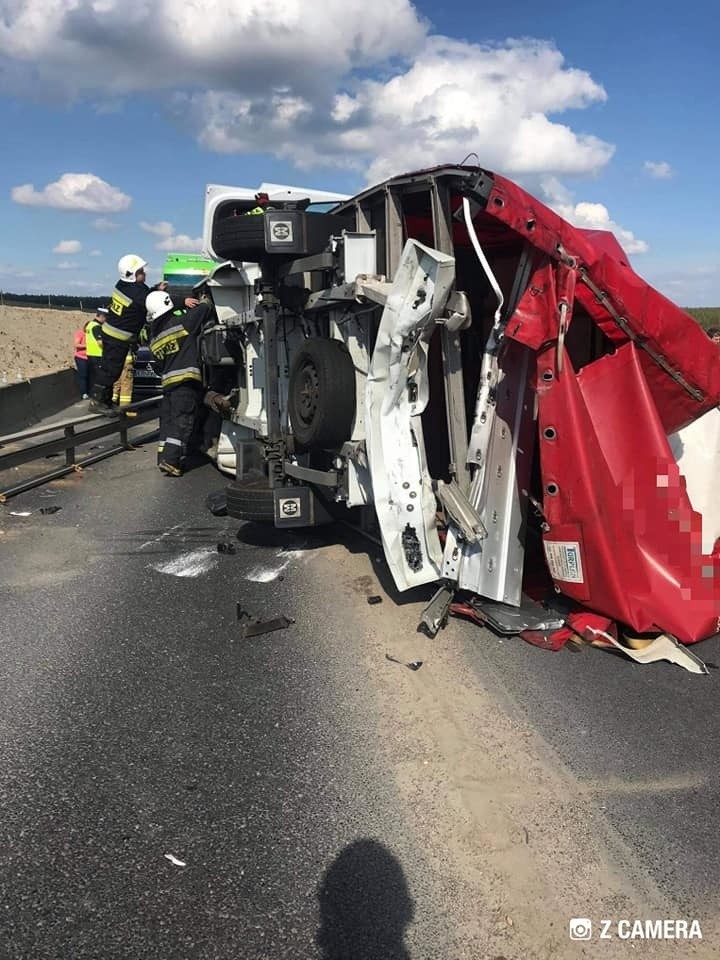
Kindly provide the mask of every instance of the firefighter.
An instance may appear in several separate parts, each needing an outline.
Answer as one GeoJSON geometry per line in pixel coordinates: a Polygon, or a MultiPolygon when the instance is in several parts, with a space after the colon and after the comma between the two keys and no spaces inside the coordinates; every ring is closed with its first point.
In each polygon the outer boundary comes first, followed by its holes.
{"type": "Polygon", "coordinates": [[[138,336],[145,321],[145,300],[150,291],[145,281],[146,261],[133,253],[120,258],[118,265],[119,279],[112,293],[108,316],[102,328],[103,344],[102,360],[94,386],[91,390],[90,411],[108,416],[116,416],[119,410],[111,405],[114,383],[119,379],[129,349],[138,336]]]}
{"type": "Polygon", "coordinates": [[[211,304],[190,299],[184,302],[192,305],[188,311],[176,310],[168,293],[164,291],[154,291],[147,296],[146,306],[150,332],[150,350],[160,362],[163,393],[160,415],[160,448],[157,467],[166,475],[178,477],[182,475],[182,458],[192,435],[199,404],[204,393],[200,369],[199,336],[203,326],[210,318],[212,311],[211,304]]]}

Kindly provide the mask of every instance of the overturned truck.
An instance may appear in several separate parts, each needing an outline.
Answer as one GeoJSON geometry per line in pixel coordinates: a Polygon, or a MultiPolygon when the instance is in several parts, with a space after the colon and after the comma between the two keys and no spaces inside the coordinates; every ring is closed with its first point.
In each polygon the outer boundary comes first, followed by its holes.
{"type": "Polygon", "coordinates": [[[432,633],[452,610],[555,650],[572,634],[622,649],[639,661],[667,657],[701,671],[700,662],[676,643],[690,644],[720,631],[717,579],[720,508],[711,493],[720,455],[720,367],[717,349],[694,320],[637,276],[613,234],[575,228],[512,182],[479,167],[447,166],[397,176],[350,199],[269,186],[261,213],[253,190],[209,186],[205,212],[205,249],[219,262],[207,283],[218,321],[204,334],[203,353],[209,376],[231,376],[236,406],[231,427],[237,475],[227,494],[232,515],[293,527],[321,523],[348,507],[374,517],[397,589],[437,582],[438,590],[423,617],[432,633]]]}

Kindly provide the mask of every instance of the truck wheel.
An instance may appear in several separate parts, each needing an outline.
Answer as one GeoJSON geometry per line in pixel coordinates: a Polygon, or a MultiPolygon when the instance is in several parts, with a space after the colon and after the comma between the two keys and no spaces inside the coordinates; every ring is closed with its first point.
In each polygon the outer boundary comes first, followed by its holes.
{"type": "Polygon", "coordinates": [[[227,509],[228,516],[239,520],[274,524],[274,501],[272,489],[268,487],[265,479],[256,481],[234,482],[226,487],[227,509]]]}
{"type": "Polygon", "coordinates": [[[258,260],[265,256],[265,238],[264,215],[240,215],[220,220],[215,224],[213,234],[213,247],[218,254],[229,259],[258,260]]]}
{"type": "Polygon", "coordinates": [[[323,338],[311,338],[306,340],[297,352],[290,371],[288,404],[290,419],[295,439],[300,448],[333,450],[350,439],[355,412],[355,373],[352,359],[343,344],[335,340],[323,338]]]}

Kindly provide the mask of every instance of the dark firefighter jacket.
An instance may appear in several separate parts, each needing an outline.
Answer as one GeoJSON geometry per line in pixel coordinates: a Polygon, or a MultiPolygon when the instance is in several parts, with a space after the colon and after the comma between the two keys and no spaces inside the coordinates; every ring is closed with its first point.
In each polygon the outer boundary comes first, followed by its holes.
{"type": "Polygon", "coordinates": [[[150,348],[153,354],[161,363],[163,389],[168,389],[180,383],[194,382],[201,383],[198,336],[203,326],[211,318],[212,306],[208,303],[201,303],[186,311],[170,311],[153,322],[150,328],[150,348]]]}
{"type": "Polygon", "coordinates": [[[142,283],[119,280],[112,292],[108,316],[103,325],[103,336],[126,342],[136,340],[146,320],[145,300],[151,289],[146,284],[142,283]]]}

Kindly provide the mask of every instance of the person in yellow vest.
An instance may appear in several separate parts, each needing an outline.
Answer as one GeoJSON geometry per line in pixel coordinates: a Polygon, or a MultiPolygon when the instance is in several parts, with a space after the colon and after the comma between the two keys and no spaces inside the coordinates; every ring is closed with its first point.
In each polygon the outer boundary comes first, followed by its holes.
{"type": "Polygon", "coordinates": [[[95,317],[88,321],[84,327],[87,357],[89,372],[89,387],[91,390],[96,380],[97,372],[99,371],[102,359],[102,325],[106,318],[108,311],[104,308],[99,308],[96,312],[95,317]]]}

